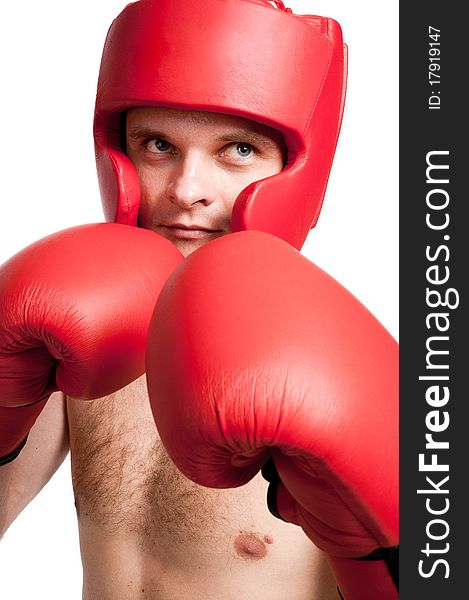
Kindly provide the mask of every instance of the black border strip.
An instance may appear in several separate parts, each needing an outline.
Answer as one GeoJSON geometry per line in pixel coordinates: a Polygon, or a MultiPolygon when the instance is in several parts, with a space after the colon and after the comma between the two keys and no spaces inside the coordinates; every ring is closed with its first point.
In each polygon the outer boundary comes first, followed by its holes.
{"type": "Polygon", "coordinates": [[[469,458],[469,420],[467,414],[468,398],[465,374],[469,369],[466,339],[469,329],[463,321],[467,314],[467,297],[469,220],[466,216],[467,193],[466,174],[469,170],[467,145],[469,101],[466,97],[468,24],[462,13],[463,3],[430,0],[424,3],[400,3],[400,10],[400,286],[400,418],[401,500],[400,594],[402,600],[454,598],[464,597],[467,567],[466,542],[468,494],[465,484],[469,458]],[[439,290],[443,296],[450,287],[449,302],[458,306],[429,308],[426,288],[439,290]],[[444,385],[449,389],[449,400],[437,407],[428,403],[426,394],[429,386],[436,386],[442,399],[444,385]],[[439,465],[447,464],[450,470],[432,472],[419,469],[419,456],[423,453],[427,464],[434,452],[439,465]],[[425,449],[426,436],[438,421],[443,431],[433,433],[433,439],[448,442],[449,448],[425,449]],[[444,350],[449,354],[433,355],[431,364],[447,365],[449,369],[427,367],[429,337],[439,335],[449,338],[430,341],[430,348],[444,350]],[[428,156],[431,162],[449,166],[447,171],[435,169],[430,171],[430,179],[449,179],[448,183],[427,182],[426,173],[428,156]],[[436,210],[428,207],[427,196],[431,189],[444,191],[430,193],[430,203],[449,199],[448,207],[436,210]],[[448,325],[447,331],[437,331],[435,318],[425,321],[431,312],[447,313],[447,317],[440,316],[439,326],[448,325]],[[440,62],[440,83],[429,84],[437,78],[430,74],[430,64],[440,62]],[[434,224],[445,222],[447,212],[449,221],[444,229],[432,229],[426,222],[428,212],[434,224]],[[442,277],[449,273],[447,283],[430,284],[427,277],[442,277]],[[440,30],[441,38],[429,39],[429,26],[440,30]],[[448,380],[418,379],[430,375],[449,376],[448,380]],[[429,59],[438,55],[429,48],[440,48],[440,61],[429,59]],[[439,417],[428,416],[437,409],[439,417]],[[448,154],[427,154],[437,150],[448,154]],[[419,563],[426,576],[419,574],[419,563]],[[443,430],[443,425],[449,417],[449,424],[443,430]],[[442,45],[429,45],[437,40],[442,45]]]}

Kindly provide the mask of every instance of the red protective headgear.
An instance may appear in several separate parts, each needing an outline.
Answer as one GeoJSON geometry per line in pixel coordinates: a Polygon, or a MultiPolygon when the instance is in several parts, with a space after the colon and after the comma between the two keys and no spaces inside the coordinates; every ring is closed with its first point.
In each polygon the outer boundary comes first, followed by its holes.
{"type": "Polygon", "coordinates": [[[110,26],[104,48],[99,77],[95,111],[94,130],[98,175],[106,220],[136,225],[140,198],[140,187],[136,170],[122,148],[121,114],[134,106],[162,106],[172,108],[218,112],[248,118],[276,129],[282,133],[288,152],[286,166],[282,172],[251,184],[240,193],[235,202],[232,214],[232,230],[258,229],[278,236],[300,249],[311,227],[316,224],[322,203],[341,124],[346,83],[346,51],[339,24],[330,18],[306,15],[295,15],[280,2],[271,3],[264,0],[140,0],[127,6],[110,26]]]}

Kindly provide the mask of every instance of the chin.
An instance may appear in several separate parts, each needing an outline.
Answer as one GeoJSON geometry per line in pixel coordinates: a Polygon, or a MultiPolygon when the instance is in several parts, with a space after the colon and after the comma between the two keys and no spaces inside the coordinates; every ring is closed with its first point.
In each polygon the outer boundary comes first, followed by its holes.
{"type": "Polygon", "coordinates": [[[201,247],[207,244],[213,240],[183,240],[177,239],[179,240],[171,240],[185,258],[191,254],[196,250],[201,247]]]}

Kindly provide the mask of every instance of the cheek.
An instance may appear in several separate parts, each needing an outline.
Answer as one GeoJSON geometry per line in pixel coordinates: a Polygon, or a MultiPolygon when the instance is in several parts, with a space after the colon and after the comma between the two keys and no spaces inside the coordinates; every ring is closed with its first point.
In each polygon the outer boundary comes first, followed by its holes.
{"type": "Polygon", "coordinates": [[[151,170],[136,167],[140,183],[140,201],[138,218],[140,227],[151,228],[154,218],[160,216],[161,208],[161,200],[164,188],[164,178],[160,176],[156,176],[151,170]]]}
{"type": "Polygon", "coordinates": [[[230,225],[231,223],[232,210],[236,200],[242,190],[246,188],[251,182],[250,178],[246,178],[245,174],[228,174],[227,176],[223,177],[218,188],[218,196],[222,201],[223,210],[226,223],[230,225]]]}
{"type": "Polygon", "coordinates": [[[141,202],[150,205],[155,204],[163,194],[165,187],[165,182],[164,173],[159,172],[154,169],[142,168],[136,168],[140,183],[141,197],[141,202]]]}
{"type": "Polygon", "coordinates": [[[142,193],[147,197],[152,195],[157,190],[159,186],[159,182],[157,178],[152,170],[140,167],[136,167],[137,173],[140,181],[140,185],[142,193]]]}

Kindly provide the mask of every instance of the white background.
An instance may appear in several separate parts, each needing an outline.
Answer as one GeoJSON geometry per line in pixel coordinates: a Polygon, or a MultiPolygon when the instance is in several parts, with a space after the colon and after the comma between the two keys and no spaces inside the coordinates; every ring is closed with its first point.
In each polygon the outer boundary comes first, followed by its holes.
{"type": "MultiPolygon", "coordinates": [[[[92,120],[97,76],[104,38],[112,20],[126,4],[125,0],[100,0],[96,3],[30,0],[8,3],[2,9],[0,22],[1,90],[1,134],[0,263],[29,243],[55,231],[78,224],[103,220],[95,170],[92,136],[92,120]]],[[[369,0],[291,0],[287,3],[295,12],[327,15],[340,21],[349,50],[349,81],[343,126],[319,224],[308,236],[303,253],[339,280],[366,305],[397,339],[398,329],[398,6],[369,0]]],[[[4,600],[81,600],[81,566],[68,458],[47,486],[13,524],[0,543],[0,598],[4,600]]]]}

